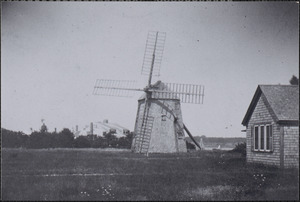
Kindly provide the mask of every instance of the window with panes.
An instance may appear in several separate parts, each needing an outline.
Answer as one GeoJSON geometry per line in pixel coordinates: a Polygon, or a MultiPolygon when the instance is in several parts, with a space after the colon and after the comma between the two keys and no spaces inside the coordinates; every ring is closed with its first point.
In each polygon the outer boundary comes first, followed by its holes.
{"type": "Polygon", "coordinates": [[[254,133],[253,137],[254,151],[265,151],[267,152],[272,151],[273,141],[273,134],[272,125],[270,124],[260,124],[258,125],[254,125],[254,133]]]}

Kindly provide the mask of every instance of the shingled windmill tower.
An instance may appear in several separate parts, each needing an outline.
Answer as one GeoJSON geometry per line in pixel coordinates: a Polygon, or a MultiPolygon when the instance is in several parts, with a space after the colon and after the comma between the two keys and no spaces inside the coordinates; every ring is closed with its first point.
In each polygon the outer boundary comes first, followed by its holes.
{"type": "Polygon", "coordinates": [[[181,103],[203,104],[204,87],[200,85],[171,83],[165,83],[158,81],[152,85],[151,81],[153,76],[159,76],[160,67],[163,53],[166,34],[161,32],[149,32],[147,40],[142,69],[142,74],[148,75],[148,85],[143,89],[134,88],[134,81],[108,80],[97,80],[94,89],[94,94],[98,95],[121,96],[129,96],[129,93],[135,91],[143,91],[145,92],[138,101],[138,106],[134,132],[134,136],[131,148],[133,152],[140,153],[160,153],[187,152],[186,145],[184,138],[185,136],[184,130],[188,134],[198,147],[200,148],[199,144],[194,139],[182,121],[181,103]]]}

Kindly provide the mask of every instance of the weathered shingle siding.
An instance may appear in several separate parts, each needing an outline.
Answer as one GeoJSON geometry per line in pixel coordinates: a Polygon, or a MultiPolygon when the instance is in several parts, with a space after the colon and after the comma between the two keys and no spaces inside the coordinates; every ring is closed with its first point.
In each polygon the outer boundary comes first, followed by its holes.
{"type": "Polygon", "coordinates": [[[299,128],[294,126],[295,127],[291,127],[285,126],[284,129],[284,167],[298,167],[299,169],[299,128]]]}
{"type": "MultiPolygon", "coordinates": [[[[149,100],[151,103],[148,114],[149,117],[153,117],[153,124],[151,130],[151,136],[149,144],[148,153],[162,153],[183,152],[187,152],[186,144],[184,138],[184,134],[183,130],[180,138],[178,133],[177,133],[174,122],[174,119],[170,112],[163,111],[163,107],[157,103],[161,103],[169,108],[169,109],[173,109],[173,113],[175,113],[178,118],[177,120],[182,128],[183,127],[182,118],[181,108],[179,100],[171,99],[167,99],[163,100],[159,99],[155,100],[154,98],[149,100]],[[166,115],[166,120],[162,122],[162,114],[166,115]]],[[[139,139],[142,139],[142,135],[137,132],[141,126],[143,121],[144,110],[145,106],[145,100],[139,100],[138,110],[137,115],[135,126],[135,133],[136,135],[133,140],[132,145],[132,151],[138,151],[138,149],[142,144],[139,139]]],[[[149,122],[148,125],[152,125],[149,122]]]]}
{"type": "Polygon", "coordinates": [[[279,125],[275,124],[275,119],[271,109],[268,108],[268,105],[266,105],[266,101],[264,95],[262,94],[259,99],[250,119],[248,123],[246,131],[247,141],[247,162],[255,162],[279,166],[280,164],[280,129],[279,125]],[[257,124],[261,124],[262,123],[268,123],[273,124],[273,152],[262,152],[252,151],[252,146],[251,127],[252,127],[257,124]]]}

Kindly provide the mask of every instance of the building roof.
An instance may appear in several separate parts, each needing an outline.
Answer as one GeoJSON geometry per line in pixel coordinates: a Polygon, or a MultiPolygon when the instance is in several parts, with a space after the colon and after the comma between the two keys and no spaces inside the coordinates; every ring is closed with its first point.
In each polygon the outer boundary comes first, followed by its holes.
{"type": "Polygon", "coordinates": [[[262,94],[266,97],[266,105],[272,110],[275,117],[276,122],[294,122],[299,120],[299,85],[258,85],[258,86],[244,118],[242,122],[244,126],[248,123],[259,99],[262,94]]]}
{"type": "MultiPolygon", "coordinates": [[[[97,122],[93,122],[93,134],[99,136],[103,136],[103,132],[108,132],[112,130],[115,130],[115,134],[114,135],[119,138],[125,136],[124,131],[130,131],[130,130],[116,123],[104,122],[99,121],[97,122]]],[[[86,125],[78,130],[79,131],[73,131],[75,135],[75,137],[82,136],[86,136],[90,134],[91,134],[91,126],[92,125],[88,124],[86,125]]]]}

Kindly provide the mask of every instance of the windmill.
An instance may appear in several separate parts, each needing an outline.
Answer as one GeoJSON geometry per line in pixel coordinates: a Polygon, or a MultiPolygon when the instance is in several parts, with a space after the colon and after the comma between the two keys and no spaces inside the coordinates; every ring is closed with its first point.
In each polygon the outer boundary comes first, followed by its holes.
{"type": "Polygon", "coordinates": [[[159,81],[153,84],[151,82],[153,76],[159,76],[160,69],[166,36],[166,33],[162,32],[154,32],[150,31],[148,34],[141,73],[148,76],[148,85],[143,89],[135,88],[135,82],[126,80],[109,80],[97,79],[94,88],[93,95],[118,96],[130,97],[134,91],[144,91],[144,94],[139,99],[133,139],[131,148],[133,152],[140,153],[160,153],[183,152],[187,152],[186,144],[184,138],[184,132],[185,130],[197,146],[201,149],[199,145],[195,140],[187,128],[182,122],[181,103],[185,103],[202,104],[204,95],[204,86],[189,84],[167,83],[159,81]]]}

